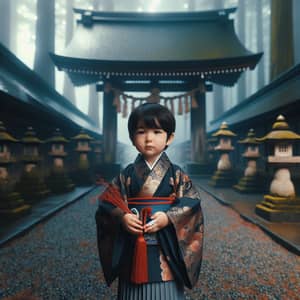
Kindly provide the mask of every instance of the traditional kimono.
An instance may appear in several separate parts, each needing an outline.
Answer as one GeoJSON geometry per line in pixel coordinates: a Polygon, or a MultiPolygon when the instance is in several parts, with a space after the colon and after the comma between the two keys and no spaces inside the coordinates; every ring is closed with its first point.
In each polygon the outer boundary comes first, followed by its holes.
{"type": "MultiPolygon", "coordinates": [[[[116,277],[119,277],[119,299],[183,299],[183,286],[190,288],[196,283],[200,270],[202,257],[203,235],[203,219],[199,194],[193,185],[189,177],[177,166],[171,163],[164,152],[151,171],[140,154],[133,164],[126,167],[112,183],[120,192],[124,201],[132,209],[132,203],[138,204],[139,199],[147,199],[165,197],[169,197],[174,200],[170,202],[163,208],[169,219],[169,225],[154,234],[146,234],[148,264],[147,273],[147,282],[142,284],[135,284],[131,282],[131,275],[134,256],[134,249],[137,236],[126,231],[121,223],[124,211],[117,206],[101,200],[96,215],[98,246],[100,259],[106,281],[109,286],[116,277]]],[[[155,210],[155,204],[151,207],[155,210]]]]}

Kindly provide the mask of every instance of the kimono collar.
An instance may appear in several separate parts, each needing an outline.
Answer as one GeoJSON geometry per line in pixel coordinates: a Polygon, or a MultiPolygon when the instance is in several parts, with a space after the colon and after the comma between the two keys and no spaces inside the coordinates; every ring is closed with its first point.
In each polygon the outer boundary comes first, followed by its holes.
{"type": "Polygon", "coordinates": [[[144,159],[140,154],[135,161],[135,168],[137,175],[141,180],[142,185],[140,189],[139,196],[153,196],[155,192],[159,186],[167,172],[171,164],[167,155],[163,152],[158,160],[155,164],[152,170],[149,169],[144,159]]]}
{"type": "Polygon", "coordinates": [[[146,163],[150,170],[152,170],[160,158],[163,152],[161,153],[160,154],[156,159],[152,165],[150,165],[150,163],[145,160],[146,163]]]}

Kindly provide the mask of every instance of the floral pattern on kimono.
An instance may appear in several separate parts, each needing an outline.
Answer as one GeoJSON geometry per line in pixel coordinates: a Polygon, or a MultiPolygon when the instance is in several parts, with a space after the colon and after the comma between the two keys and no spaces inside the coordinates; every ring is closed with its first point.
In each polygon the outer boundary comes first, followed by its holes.
{"type": "MultiPolygon", "coordinates": [[[[164,152],[152,170],[150,170],[141,155],[138,156],[135,162],[123,170],[119,176],[114,179],[112,183],[121,193],[125,202],[131,197],[141,197],[145,196],[162,197],[176,196],[175,202],[166,213],[170,221],[170,224],[156,233],[156,237],[161,251],[160,262],[161,276],[162,280],[170,280],[173,278],[183,283],[190,288],[195,284],[198,278],[200,270],[202,258],[203,238],[203,219],[199,194],[193,185],[190,179],[178,166],[171,163],[164,152]]],[[[124,213],[119,208],[109,204],[101,203],[96,214],[99,253],[105,277],[109,285],[117,276],[121,276],[122,268],[126,270],[125,264],[129,265],[128,259],[130,257],[129,249],[132,248],[132,238],[123,228],[120,221],[124,213]],[[124,262],[124,257],[126,257],[127,262],[124,262]],[[107,223],[110,218],[111,223],[107,223]],[[108,230],[110,234],[105,233],[108,230]]]]}

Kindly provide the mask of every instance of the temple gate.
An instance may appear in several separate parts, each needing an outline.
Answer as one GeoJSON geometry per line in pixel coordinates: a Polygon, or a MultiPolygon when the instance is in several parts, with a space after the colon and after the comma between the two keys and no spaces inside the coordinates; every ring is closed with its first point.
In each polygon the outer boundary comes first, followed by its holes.
{"type": "Polygon", "coordinates": [[[74,85],[79,86],[93,83],[97,84],[97,91],[104,91],[103,118],[103,135],[104,163],[113,168],[116,161],[117,123],[117,107],[114,101],[120,92],[142,92],[157,89],[161,92],[186,92],[193,91],[190,102],[191,110],[191,119],[192,161],[186,165],[188,173],[199,173],[206,169],[206,117],[205,96],[207,91],[211,90],[213,83],[228,86],[233,86],[244,71],[255,67],[263,53],[254,54],[247,50],[241,43],[235,33],[233,21],[229,16],[235,12],[235,8],[227,9],[202,12],[158,13],[153,14],[129,12],[103,12],[79,9],[73,9],[79,17],[73,39],[64,51],[58,54],[51,54],[53,60],[57,67],[68,74],[74,85]],[[192,105],[192,99],[196,105],[192,105]]]}

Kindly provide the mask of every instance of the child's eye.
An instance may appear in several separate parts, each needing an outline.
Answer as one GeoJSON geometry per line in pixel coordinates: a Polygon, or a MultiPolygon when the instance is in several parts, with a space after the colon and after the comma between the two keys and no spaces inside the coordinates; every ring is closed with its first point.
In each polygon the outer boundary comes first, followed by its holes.
{"type": "Polygon", "coordinates": [[[163,133],[163,131],[159,129],[155,130],[154,131],[155,134],[159,134],[163,133]]]}
{"type": "Polygon", "coordinates": [[[142,129],[140,129],[136,131],[136,134],[144,134],[145,131],[142,129]]]}

